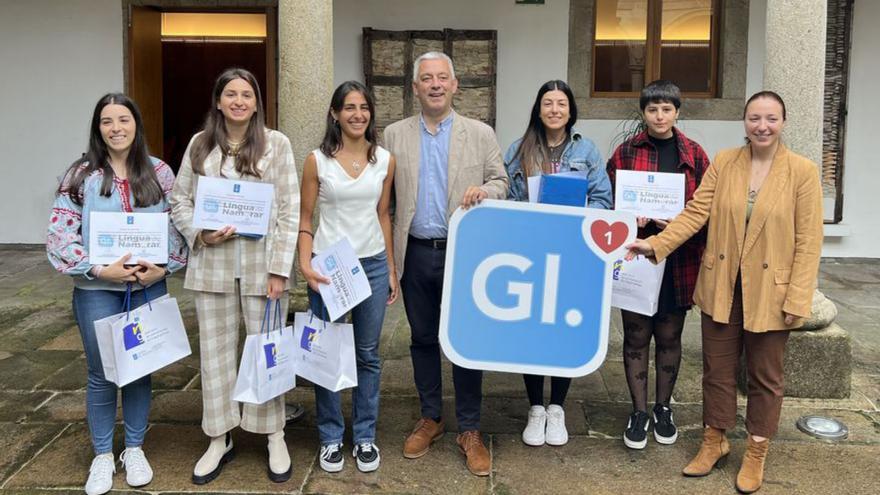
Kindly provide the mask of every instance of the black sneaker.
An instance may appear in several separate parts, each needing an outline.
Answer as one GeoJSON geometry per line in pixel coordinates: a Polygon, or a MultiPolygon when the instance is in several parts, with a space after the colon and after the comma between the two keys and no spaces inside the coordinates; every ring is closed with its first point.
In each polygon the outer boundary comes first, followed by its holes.
{"type": "Polygon", "coordinates": [[[379,448],[371,442],[369,443],[363,443],[356,445],[353,451],[353,455],[356,459],[358,469],[362,472],[372,472],[379,468],[380,461],[379,448]]]}
{"type": "Polygon", "coordinates": [[[341,449],[343,444],[330,444],[322,446],[319,454],[320,462],[320,466],[325,472],[335,473],[341,471],[344,466],[344,457],[341,449]]]}
{"type": "Polygon", "coordinates": [[[630,415],[626,429],[623,436],[623,439],[626,446],[632,449],[644,449],[647,443],[647,435],[649,423],[649,416],[644,411],[635,411],[630,415]]]}
{"type": "Polygon", "coordinates": [[[674,444],[677,439],[677,428],[674,422],[673,414],[670,408],[661,404],[656,404],[653,409],[654,433],[654,437],[657,442],[661,444],[668,445],[674,444]]]}

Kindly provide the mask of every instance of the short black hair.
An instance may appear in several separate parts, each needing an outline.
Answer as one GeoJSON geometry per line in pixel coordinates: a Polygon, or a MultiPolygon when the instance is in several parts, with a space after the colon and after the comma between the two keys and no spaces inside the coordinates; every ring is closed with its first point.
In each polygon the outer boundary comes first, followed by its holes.
{"type": "Polygon", "coordinates": [[[681,105],[681,93],[679,87],[674,83],[668,80],[655,80],[647,85],[641,90],[639,104],[640,102],[640,108],[643,112],[649,103],[672,103],[677,110],[681,105]]]}

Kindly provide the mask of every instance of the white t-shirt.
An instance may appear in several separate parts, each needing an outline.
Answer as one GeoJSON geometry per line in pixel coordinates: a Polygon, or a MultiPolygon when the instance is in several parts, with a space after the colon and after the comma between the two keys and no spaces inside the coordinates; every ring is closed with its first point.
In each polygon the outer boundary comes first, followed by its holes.
{"type": "Polygon", "coordinates": [[[377,207],[382,193],[383,183],[387,175],[390,153],[382,147],[377,146],[375,151],[376,163],[366,163],[363,170],[357,178],[351,177],[337,160],[326,156],[319,150],[312,151],[316,159],[319,184],[317,205],[319,210],[319,222],[313,244],[313,253],[317,255],[346,236],[359,258],[374,256],[385,250],[385,243],[378,216],[377,207]]]}

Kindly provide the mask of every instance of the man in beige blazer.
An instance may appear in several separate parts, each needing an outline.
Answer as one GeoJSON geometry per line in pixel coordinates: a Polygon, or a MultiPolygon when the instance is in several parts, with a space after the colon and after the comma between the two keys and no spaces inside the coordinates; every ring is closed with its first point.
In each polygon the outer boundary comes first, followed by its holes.
{"type": "MultiPolygon", "coordinates": [[[[411,352],[415,381],[421,404],[421,418],[404,444],[404,457],[417,458],[426,454],[432,442],[443,435],[441,365],[438,335],[448,221],[453,211],[459,207],[468,208],[487,198],[502,199],[507,195],[508,179],[494,131],[483,123],[457,114],[452,108],[452,98],[458,87],[451,59],[443,53],[429,52],[418,57],[413,66],[413,90],[421,105],[421,113],[386,127],[384,135],[385,145],[398,160],[395,175],[396,209],[393,233],[396,262],[408,320],[412,331],[411,352]]],[[[456,415],[459,431],[457,442],[467,458],[467,467],[474,475],[487,476],[490,470],[490,457],[479,432],[482,372],[453,365],[453,378],[456,395],[456,415]]]]}

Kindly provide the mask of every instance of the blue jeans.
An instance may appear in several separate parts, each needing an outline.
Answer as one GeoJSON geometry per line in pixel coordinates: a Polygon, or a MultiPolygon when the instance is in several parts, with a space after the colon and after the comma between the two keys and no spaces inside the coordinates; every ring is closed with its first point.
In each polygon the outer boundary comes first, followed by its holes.
{"type": "MultiPolygon", "coordinates": [[[[383,252],[375,256],[360,259],[372,291],[372,295],[352,309],[351,314],[355,343],[358,386],[352,389],[352,408],[353,412],[352,425],[354,444],[374,442],[379,405],[380,368],[379,343],[389,290],[389,274],[386,254],[383,252]]],[[[324,445],[342,443],[345,426],[341,406],[340,394],[315,385],[317,423],[320,443],[324,445]]],[[[329,319],[323,306],[320,295],[308,288],[310,306],[313,313],[322,316],[325,320],[329,319]]]]}
{"type": "MultiPolygon", "coordinates": [[[[94,321],[121,312],[126,291],[90,290],[75,288],[73,292],[73,312],[80,330],[87,363],[88,373],[86,393],[87,419],[94,451],[96,455],[112,452],[114,430],[117,406],[117,386],[105,378],[95,332],[94,321]]],[[[147,428],[151,399],[151,377],[148,375],[122,387],[122,405],[126,448],[142,446],[147,428]]],[[[149,287],[147,295],[152,299],[159,297],[167,292],[166,284],[164,280],[149,287]]],[[[132,291],[132,308],[145,303],[144,290],[132,291]]]]}

